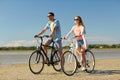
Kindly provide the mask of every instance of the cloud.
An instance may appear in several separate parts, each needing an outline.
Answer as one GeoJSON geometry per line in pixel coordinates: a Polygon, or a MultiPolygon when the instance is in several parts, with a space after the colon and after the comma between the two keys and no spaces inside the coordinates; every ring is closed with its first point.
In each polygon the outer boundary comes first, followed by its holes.
{"type": "Polygon", "coordinates": [[[0,41],[0,45],[3,47],[12,47],[25,46],[34,46],[36,42],[35,40],[16,40],[18,41],[14,41],[6,42],[0,41]]]}
{"type": "Polygon", "coordinates": [[[114,38],[106,37],[101,37],[97,36],[99,37],[96,36],[94,37],[87,37],[87,40],[89,44],[115,44],[120,43],[120,41],[114,38]]]}
{"type": "Polygon", "coordinates": [[[4,41],[0,41],[0,46],[4,45],[4,41]]]}
{"type": "MultiPolygon", "coordinates": [[[[25,46],[36,46],[37,44],[36,40],[18,40],[14,41],[10,41],[8,42],[0,41],[0,47],[12,47],[25,46]]],[[[97,37],[93,36],[95,37],[86,37],[88,44],[116,44],[120,43],[120,41],[114,38],[106,37],[97,37]]],[[[68,43],[63,41],[63,45],[68,44],[68,43]]]]}

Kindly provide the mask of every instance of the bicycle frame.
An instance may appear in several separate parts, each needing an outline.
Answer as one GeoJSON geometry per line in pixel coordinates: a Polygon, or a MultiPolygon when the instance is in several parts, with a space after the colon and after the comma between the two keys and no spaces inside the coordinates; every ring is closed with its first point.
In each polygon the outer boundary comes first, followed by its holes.
{"type": "MultiPolygon", "coordinates": [[[[72,39],[69,39],[71,43],[70,42],[70,47],[69,51],[70,51],[74,54],[75,54],[78,61],[79,62],[81,63],[82,61],[80,57],[81,57],[80,54],[80,53],[77,49],[74,43],[74,38],[70,38],[72,39]],[[76,56],[76,54],[77,54],[77,55],[76,56]],[[79,55],[79,56],[78,57],[78,55],[79,55]]],[[[85,51],[85,56],[87,53],[86,52],[91,50],[87,49],[85,51]]],[[[72,59],[71,55],[69,58],[70,62],[72,59]]],[[[88,59],[87,62],[88,63],[88,59]]],[[[90,58],[90,55],[89,56],[90,58]]],[[[88,65],[88,66],[89,66],[90,65],[88,65]]]]}
{"type": "Polygon", "coordinates": [[[55,43],[59,40],[55,40],[55,42],[52,38],[51,45],[50,46],[46,45],[43,44],[43,38],[48,36],[43,35],[45,36],[42,36],[36,37],[37,41],[39,45],[39,47],[37,44],[37,50],[36,50],[33,52],[32,53],[30,56],[29,61],[29,67],[32,73],[36,74],[40,74],[44,67],[44,64],[47,64],[48,66],[52,65],[55,71],[60,71],[61,70],[61,66],[59,65],[60,61],[60,58],[57,52],[58,52],[58,49],[55,47],[57,47],[57,43],[55,43]],[[51,51],[50,56],[47,55],[44,50],[43,47],[48,47],[51,49],[50,53],[51,51]],[[40,41],[39,39],[40,37],[40,41]],[[46,60],[48,61],[45,61],[46,60]]]}
{"type": "MultiPolygon", "coordinates": [[[[70,40],[70,47],[69,51],[70,51],[74,54],[75,54],[78,61],[81,62],[80,58],[77,58],[81,56],[77,56],[81,54],[80,53],[77,49],[75,44],[74,41],[75,38],[70,38],[67,40],[70,40]]],[[[71,58],[70,60],[72,60],[72,58],[73,57],[68,57],[71,58]]]]}
{"type": "Polygon", "coordinates": [[[37,46],[37,49],[44,55],[48,62],[49,65],[52,60],[54,52],[58,50],[54,47],[57,46],[55,43],[56,42],[52,39],[51,45],[52,44],[51,46],[47,45],[44,45],[43,42],[43,38],[47,36],[42,36],[44,37],[39,37],[41,40],[40,44],[38,39],[37,41],[39,45],[39,49],[37,46]],[[47,56],[47,52],[46,54],[43,48],[43,46],[48,47],[51,49],[50,56],[50,60],[49,57],[47,56]],[[54,46],[54,45],[55,45],[56,46],[54,46]]]}
{"type": "MultiPolygon", "coordinates": [[[[64,52],[62,56],[62,59],[61,64],[65,63],[65,64],[60,66],[62,67],[64,73],[69,76],[73,75],[76,71],[76,70],[82,66],[83,67],[84,67],[84,63],[83,63],[81,54],[80,53],[77,49],[76,47],[76,43],[74,41],[75,37],[73,38],[69,38],[65,40],[68,40],[70,43],[70,49],[64,52]],[[73,69],[69,68],[71,66],[72,68],[73,69]],[[68,65],[69,67],[67,67],[68,65]],[[66,62],[63,62],[64,61],[66,62]],[[76,66],[73,66],[74,65],[76,66]]],[[[94,70],[95,64],[95,58],[93,53],[88,49],[85,50],[86,64],[85,63],[86,67],[85,65],[86,69],[87,70],[83,70],[85,71],[89,73],[90,73],[94,70]]]]}

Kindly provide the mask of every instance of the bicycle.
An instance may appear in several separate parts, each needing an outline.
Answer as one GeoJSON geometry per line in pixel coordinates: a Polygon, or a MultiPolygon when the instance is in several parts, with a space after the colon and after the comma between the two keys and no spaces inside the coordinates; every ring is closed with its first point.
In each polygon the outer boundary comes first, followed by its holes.
{"type": "Polygon", "coordinates": [[[34,37],[37,39],[37,43],[39,43],[39,47],[36,49],[38,50],[36,50],[30,55],[29,60],[29,68],[32,73],[36,74],[40,74],[42,71],[44,67],[44,63],[45,65],[46,63],[49,67],[51,64],[56,71],[60,71],[61,69],[60,63],[61,59],[60,61],[60,56],[58,55],[58,51],[56,47],[57,47],[56,43],[57,42],[52,39],[52,44],[51,42],[52,45],[51,46],[45,45],[43,43],[43,38],[46,37],[48,38],[48,35],[43,35],[45,36],[34,37]],[[51,49],[50,58],[49,58],[45,52],[44,53],[43,46],[49,47],[51,49]],[[39,37],[41,42],[39,42],[38,38],[39,40],[39,37]],[[47,63],[45,61],[46,58],[47,63]]]}
{"type": "MultiPolygon", "coordinates": [[[[68,39],[66,40],[70,40],[70,49],[64,52],[61,58],[61,66],[62,70],[67,76],[71,76],[75,74],[77,69],[81,67],[82,66],[82,62],[81,61],[79,52],[76,48],[74,41],[74,38],[70,38],[72,39],[68,39]],[[75,54],[73,53],[77,53],[77,57],[75,54]]],[[[93,53],[90,49],[86,49],[85,51],[86,63],[86,68],[87,68],[86,72],[89,73],[90,73],[94,70],[95,66],[95,58],[93,53]]]]}

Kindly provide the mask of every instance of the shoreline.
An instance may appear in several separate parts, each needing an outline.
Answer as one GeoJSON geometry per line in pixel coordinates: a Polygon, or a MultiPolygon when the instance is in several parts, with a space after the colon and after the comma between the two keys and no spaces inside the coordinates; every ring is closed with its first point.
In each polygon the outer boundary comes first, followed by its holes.
{"type": "MultiPolygon", "coordinates": [[[[24,63],[28,63],[29,56],[30,56],[33,51],[34,50],[29,50],[31,51],[0,51],[0,65],[6,65],[13,64],[24,63]]],[[[113,49],[109,50],[108,49],[106,50],[100,50],[96,49],[98,50],[90,50],[94,53],[95,59],[99,59],[114,58],[120,58],[120,50],[113,49]]],[[[48,52],[48,57],[50,55],[48,52]]]]}
{"type": "MultiPolygon", "coordinates": [[[[0,67],[3,66],[3,67],[6,66],[18,65],[22,65],[20,64],[25,65],[28,63],[18,63],[6,64],[1,64],[0,62],[0,67]]],[[[94,61],[98,60],[97,61],[99,60],[110,59],[112,60],[113,59],[120,59],[118,58],[106,58],[100,59],[102,58],[98,58],[94,61]]]]}
{"type": "Polygon", "coordinates": [[[89,49],[92,50],[120,50],[120,48],[91,48],[93,49],[89,49]]]}

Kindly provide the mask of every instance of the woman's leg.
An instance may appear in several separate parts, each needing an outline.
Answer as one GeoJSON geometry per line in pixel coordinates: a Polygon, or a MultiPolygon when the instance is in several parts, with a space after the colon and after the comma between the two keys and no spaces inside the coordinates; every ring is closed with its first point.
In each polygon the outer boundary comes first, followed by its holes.
{"type": "Polygon", "coordinates": [[[86,63],[85,52],[85,47],[83,46],[79,47],[78,46],[78,50],[81,56],[81,60],[82,60],[83,67],[86,67],[86,63]]]}
{"type": "Polygon", "coordinates": [[[82,51],[81,52],[82,54],[81,55],[82,57],[83,67],[86,67],[86,62],[85,51],[85,47],[83,46],[81,46],[82,51]]]}

